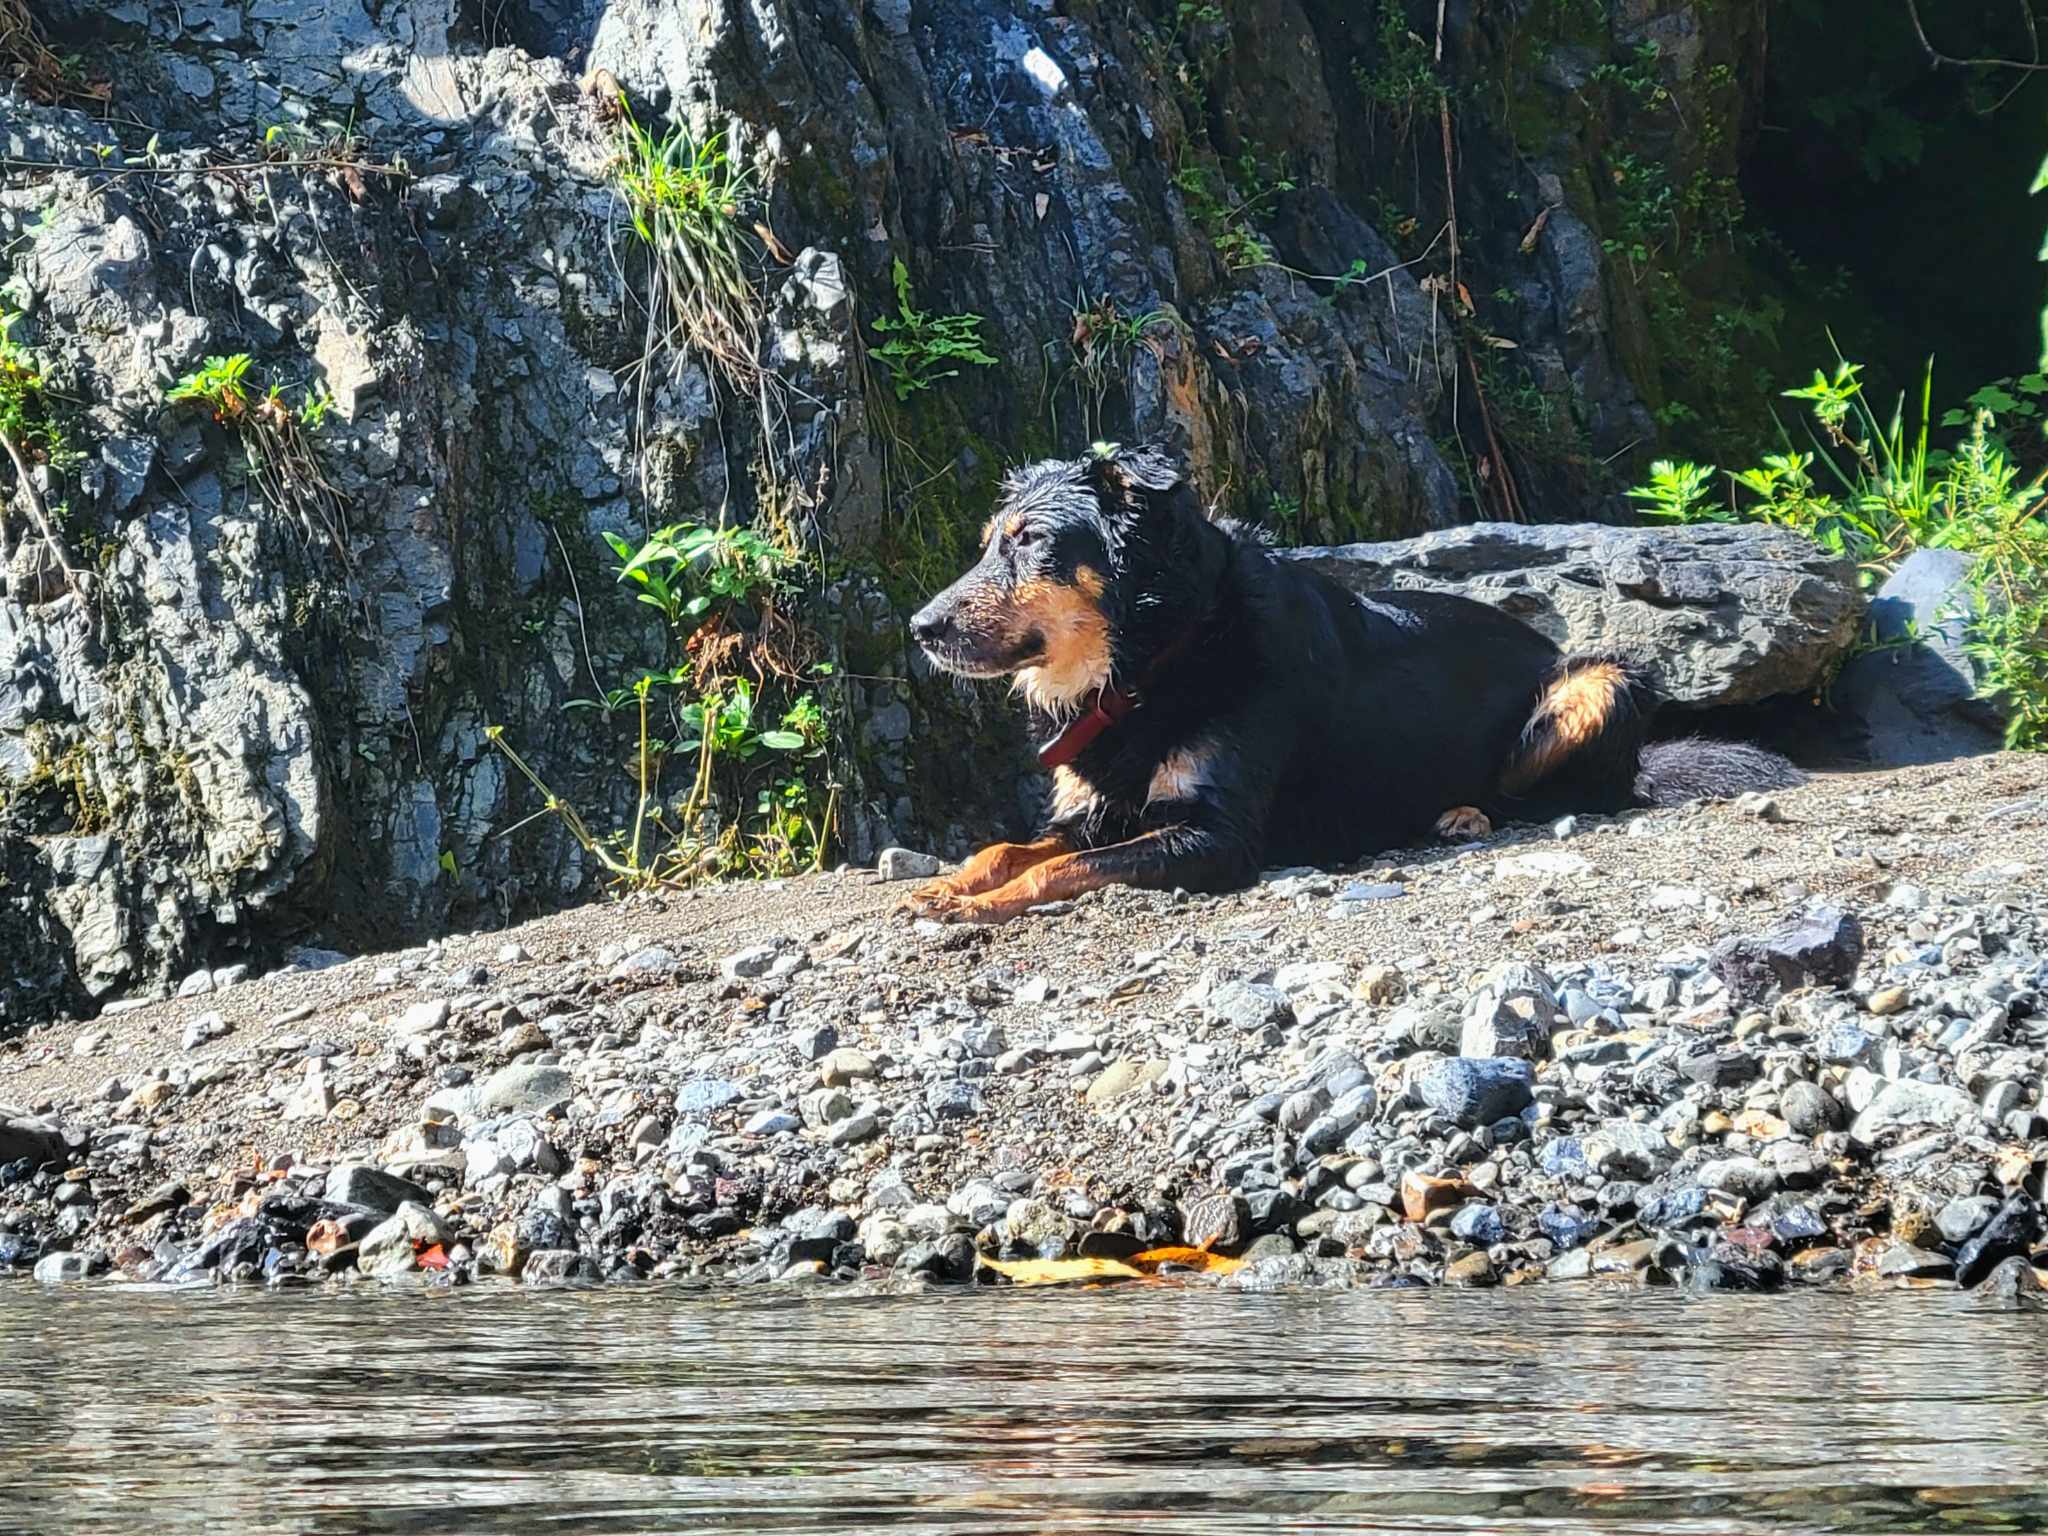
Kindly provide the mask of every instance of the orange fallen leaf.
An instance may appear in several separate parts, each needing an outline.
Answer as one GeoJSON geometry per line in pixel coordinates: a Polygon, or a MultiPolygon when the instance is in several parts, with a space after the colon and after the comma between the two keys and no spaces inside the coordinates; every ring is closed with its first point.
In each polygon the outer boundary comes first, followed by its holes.
{"type": "Polygon", "coordinates": [[[433,1270],[447,1269],[449,1260],[443,1246],[437,1243],[432,1245],[417,1253],[417,1262],[421,1268],[433,1270]]]}
{"type": "Polygon", "coordinates": [[[1155,1273],[1162,1267],[1169,1264],[1210,1274],[1231,1274],[1244,1267],[1244,1261],[1212,1253],[1203,1248],[1168,1246],[1146,1250],[1135,1255],[1125,1262],[1148,1273],[1155,1273]]]}

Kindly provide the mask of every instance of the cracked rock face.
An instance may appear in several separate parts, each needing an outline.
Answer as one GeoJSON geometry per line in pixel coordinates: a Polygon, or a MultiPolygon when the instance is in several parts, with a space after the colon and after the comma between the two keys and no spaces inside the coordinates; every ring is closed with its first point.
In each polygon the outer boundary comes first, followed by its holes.
{"type": "MultiPolygon", "coordinates": [[[[57,0],[45,24],[115,82],[117,119],[160,125],[148,151],[93,116],[8,96],[0,144],[39,168],[0,187],[7,305],[66,406],[78,463],[43,486],[63,501],[74,554],[100,575],[89,598],[54,590],[16,555],[0,609],[0,1030],[308,937],[356,949],[585,895],[597,872],[559,826],[526,820],[538,799],[486,740],[494,724],[593,825],[618,824],[632,803],[621,722],[563,708],[661,658],[653,615],[617,592],[605,532],[631,539],[667,521],[753,520],[783,530],[832,570],[808,616],[843,680],[833,701],[844,852],[862,859],[893,843],[946,851],[1027,828],[1041,796],[1005,699],[930,676],[905,645],[900,616],[968,548],[1004,463],[1103,437],[1171,436],[1226,510],[1261,515],[1287,497],[1306,537],[1441,530],[1459,515],[1459,488],[1431,433],[1458,362],[1435,345],[1439,305],[1372,221],[1351,17],[1286,0],[1233,9],[1206,100],[1217,155],[1263,145],[1303,169],[1266,221],[1278,267],[1232,271],[1175,168],[1204,134],[1167,55],[1181,44],[1142,15],[1054,15],[1016,0],[542,0],[481,8],[448,0],[282,5],[265,0],[57,0]],[[598,71],[614,77],[644,115],[723,133],[788,264],[748,242],[776,408],[764,412],[694,355],[635,370],[646,328],[644,265],[606,177],[615,137],[598,71]],[[334,397],[316,460],[332,496],[278,495],[230,431],[164,392],[211,356],[249,353],[254,387],[334,397]],[[925,310],[977,314],[998,367],[971,369],[902,410],[874,391],[862,347],[902,258],[925,310]],[[1107,298],[1124,317],[1153,316],[1098,390],[1076,377],[1066,343],[1077,308],[1107,298]]],[[[1650,433],[1593,228],[1564,206],[1528,236],[1527,209],[1561,205],[1575,147],[1507,149],[1473,129],[1468,247],[1515,253],[1519,356],[1605,456],[1650,433]]],[[[1657,606],[1711,618],[1687,698],[1792,686],[1767,633],[1673,585],[1694,566],[1643,562],[1673,595],[1564,613],[1571,631],[1657,606]]],[[[1816,634],[1837,623],[1791,572],[1748,580],[1735,602],[1806,605],[1816,634]]],[[[1492,48],[1480,21],[1452,17],[1458,47],[1492,48]]],[[[1643,24],[1693,9],[1656,0],[1643,24]]]]}

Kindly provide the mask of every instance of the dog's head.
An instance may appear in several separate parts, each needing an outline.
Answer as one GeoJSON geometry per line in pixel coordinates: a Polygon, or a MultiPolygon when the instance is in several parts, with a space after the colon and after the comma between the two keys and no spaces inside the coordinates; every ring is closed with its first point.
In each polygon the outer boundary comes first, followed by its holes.
{"type": "Polygon", "coordinates": [[[1015,674],[1018,687],[1034,706],[1053,714],[1074,707],[1128,661],[1121,652],[1142,553],[1158,541],[1161,522],[1177,512],[1176,493],[1187,494],[1176,462],[1158,450],[1099,447],[1081,460],[1045,460],[1012,472],[1004,481],[997,509],[983,530],[983,554],[973,568],[919,611],[910,622],[912,634],[936,665],[969,678],[1015,674]]]}

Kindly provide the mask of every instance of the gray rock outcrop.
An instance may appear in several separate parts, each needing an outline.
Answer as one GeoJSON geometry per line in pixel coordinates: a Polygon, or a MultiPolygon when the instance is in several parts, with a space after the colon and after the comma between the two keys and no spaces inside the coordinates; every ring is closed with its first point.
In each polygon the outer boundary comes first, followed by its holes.
{"type": "Polygon", "coordinates": [[[1488,602],[1513,614],[1567,649],[1616,655],[1639,667],[1668,701],[1691,708],[1741,704],[1810,688],[1824,677],[1852,641],[1863,609],[1851,562],[1825,553],[1801,533],[1759,525],[1702,524],[1664,529],[1575,524],[1531,525],[1485,523],[1441,530],[1403,541],[1300,549],[1288,552],[1358,592],[1411,588],[1446,591],[1488,602]]]}

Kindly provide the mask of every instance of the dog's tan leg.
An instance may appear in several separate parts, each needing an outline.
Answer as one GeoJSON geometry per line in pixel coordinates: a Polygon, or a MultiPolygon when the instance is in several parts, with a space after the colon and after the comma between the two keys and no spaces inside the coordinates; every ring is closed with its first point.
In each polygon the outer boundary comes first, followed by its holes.
{"type": "Polygon", "coordinates": [[[937,909],[1004,886],[1035,866],[1069,851],[1069,846],[1063,838],[1047,837],[1028,844],[1002,843],[991,845],[974,854],[955,874],[929,882],[907,896],[898,908],[922,915],[938,915],[937,909]]]}
{"type": "Polygon", "coordinates": [[[1117,874],[1103,867],[1102,861],[1086,853],[1065,853],[1040,863],[989,893],[931,901],[924,914],[945,921],[988,924],[1005,922],[1036,906],[1067,899],[1120,881],[1117,874]]]}
{"type": "Polygon", "coordinates": [[[1435,823],[1435,833],[1440,839],[1448,841],[1466,841],[1482,839],[1491,835],[1493,828],[1489,818],[1478,808],[1470,806],[1459,806],[1446,811],[1435,823]]]}
{"type": "Polygon", "coordinates": [[[1198,825],[1181,824],[1148,832],[1121,843],[1055,856],[1038,864],[1001,887],[981,895],[958,897],[934,906],[929,915],[948,921],[987,923],[1005,922],[1036,906],[1069,899],[1103,887],[1120,884],[1152,889],[1226,890],[1246,885],[1256,876],[1258,865],[1250,849],[1198,825]]]}

